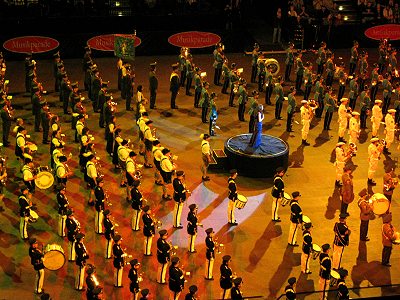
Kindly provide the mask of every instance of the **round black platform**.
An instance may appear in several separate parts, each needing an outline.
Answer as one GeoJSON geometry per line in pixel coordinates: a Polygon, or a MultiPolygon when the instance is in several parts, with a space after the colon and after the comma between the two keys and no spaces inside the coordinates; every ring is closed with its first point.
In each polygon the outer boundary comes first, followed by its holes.
{"type": "Polygon", "coordinates": [[[229,138],[225,143],[225,152],[227,156],[229,169],[234,168],[238,170],[239,175],[243,175],[248,177],[261,178],[268,178],[273,177],[277,167],[283,167],[286,169],[288,165],[289,147],[287,143],[281,139],[274,136],[263,134],[261,144],[256,150],[248,145],[252,134],[241,134],[229,138]]]}

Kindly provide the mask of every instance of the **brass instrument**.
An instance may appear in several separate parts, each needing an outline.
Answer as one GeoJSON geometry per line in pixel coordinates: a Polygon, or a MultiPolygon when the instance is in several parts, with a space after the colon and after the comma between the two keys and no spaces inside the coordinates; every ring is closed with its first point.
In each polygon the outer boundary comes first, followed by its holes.
{"type": "Polygon", "coordinates": [[[225,246],[223,245],[225,244],[219,243],[218,238],[214,238],[213,241],[214,241],[215,249],[215,253],[217,254],[221,254],[224,249],[225,246]]]}
{"type": "MultiPolygon", "coordinates": [[[[7,179],[8,175],[7,177],[6,166],[6,158],[2,157],[0,157],[0,161],[1,161],[3,167],[2,168],[4,172],[5,177],[0,180],[0,184],[4,186],[6,185],[7,179]]],[[[1,173],[0,175],[2,175],[1,173]]]]}
{"type": "Polygon", "coordinates": [[[349,143],[349,148],[347,154],[347,156],[351,158],[351,157],[356,155],[357,153],[357,149],[358,149],[356,144],[352,143],[349,143]]]}
{"type": "Polygon", "coordinates": [[[388,191],[395,188],[398,184],[398,179],[396,178],[390,178],[390,179],[386,184],[385,182],[383,186],[385,191],[388,191]]]}
{"type": "Polygon", "coordinates": [[[171,245],[173,244],[170,242],[167,243],[171,246],[170,247],[169,253],[171,256],[175,256],[177,252],[178,246],[171,245]]]}
{"type": "Polygon", "coordinates": [[[108,190],[104,189],[105,199],[108,206],[112,206],[112,204],[110,200],[108,190]]]}
{"type": "Polygon", "coordinates": [[[158,220],[155,216],[155,214],[152,214],[151,217],[153,221],[155,228],[158,229],[162,227],[162,221],[158,220]]]}

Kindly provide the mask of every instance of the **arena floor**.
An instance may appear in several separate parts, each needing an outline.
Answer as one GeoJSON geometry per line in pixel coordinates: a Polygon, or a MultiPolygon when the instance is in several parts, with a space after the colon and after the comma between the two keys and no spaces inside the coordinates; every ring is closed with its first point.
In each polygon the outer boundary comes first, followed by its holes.
{"type": "MultiPolygon", "coordinates": [[[[202,184],[200,170],[201,158],[199,134],[208,132],[208,124],[201,123],[201,110],[193,108],[193,99],[181,91],[177,99],[179,109],[172,111],[172,117],[166,117],[164,111],[169,111],[169,87],[170,65],[176,61],[177,56],[150,57],[142,56],[136,59],[136,84],[144,84],[144,95],[149,98],[147,77],[149,62],[158,61],[159,92],[157,98],[157,109],[149,111],[161,142],[178,155],[177,168],[186,172],[186,184],[193,193],[186,203],[198,203],[200,220],[204,227],[199,229],[197,253],[188,255],[186,230],[173,230],[171,221],[174,202],[161,201],[161,187],[154,184],[152,169],[143,169],[142,189],[146,199],[170,234],[171,243],[178,246],[177,255],[181,258],[185,271],[192,273],[186,279],[184,295],[190,285],[195,284],[199,287],[198,299],[216,299],[220,298],[219,268],[224,254],[232,255],[232,269],[244,280],[243,289],[245,296],[262,296],[266,299],[274,299],[280,296],[290,276],[298,278],[297,292],[311,292],[318,290],[318,261],[311,261],[312,275],[301,275],[300,266],[301,247],[287,247],[290,211],[288,207],[280,207],[281,224],[271,222],[271,195],[272,179],[252,179],[239,176],[237,182],[239,192],[247,197],[250,202],[241,210],[236,210],[237,227],[227,227],[227,173],[215,172],[210,174],[211,181],[202,184]],[[217,255],[214,268],[214,281],[204,281],[205,250],[204,245],[204,229],[213,227],[220,243],[225,244],[221,254],[217,255]]],[[[300,202],[304,214],[310,217],[314,226],[312,233],[314,242],[320,245],[333,242],[333,227],[338,218],[340,206],[339,192],[335,187],[334,147],[337,141],[337,113],[334,114],[330,132],[323,131],[323,120],[314,119],[308,139],[312,146],[301,146],[301,125],[293,124],[294,133],[286,133],[286,106],[285,102],[281,122],[274,119],[274,107],[267,106],[263,132],[280,137],[290,145],[289,167],[284,179],[287,193],[299,190],[302,196],[300,202]]],[[[73,143],[73,134],[68,119],[63,116],[57,93],[53,93],[52,64],[51,59],[38,62],[38,78],[50,93],[46,98],[52,104],[51,111],[61,116],[63,130],[67,137],[67,152],[74,154],[70,166],[76,174],[68,180],[67,195],[86,236],[85,243],[90,255],[88,262],[97,266],[97,276],[104,289],[104,299],[129,299],[128,265],[124,268],[124,289],[113,288],[113,260],[104,260],[105,238],[94,233],[94,209],[86,204],[87,193],[77,161],[78,144],[73,143]]],[[[7,163],[9,176],[6,195],[0,217],[0,266],[3,272],[0,282],[0,299],[39,299],[33,294],[35,274],[28,255],[29,244],[19,238],[18,188],[22,183],[17,161],[14,154],[14,138],[10,137],[11,146],[2,152],[9,158],[7,163]]],[[[359,241],[359,211],[356,201],[349,206],[348,224],[352,232],[349,246],[345,248],[342,266],[349,270],[348,287],[377,287],[352,291],[350,297],[387,295],[397,290],[380,286],[400,283],[399,246],[394,246],[390,268],[381,266],[381,221],[378,217],[370,222],[369,236],[371,240],[367,243],[359,241]]],[[[168,286],[156,284],[157,261],[155,256],[143,257],[143,232],[133,232],[130,227],[131,209],[125,199],[125,189],[119,188],[119,172],[115,170],[105,150],[104,131],[98,127],[98,114],[93,115],[90,103],[84,103],[89,113],[88,126],[93,134],[105,177],[105,188],[110,194],[112,216],[119,225],[117,232],[123,236],[122,246],[132,258],[138,258],[141,263],[144,280],[140,287],[150,289],[153,299],[168,299],[168,286]]],[[[7,62],[7,76],[10,80],[10,93],[14,95],[15,116],[24,118],[29,133],[40,148],[33,159],[42,166],[49,165],[48,145],[41,145],[41,133],[35,133],[29,104],[31,99],[24,94],[24,65],[22,60],[7,62]]],[[[67,250],[67,241],[57,236],[57,206],[53,189],[37,190],[33,199],[38,208],[39,220],[29,226],[29,237],[35,237],[44,245],[55,243],[67,250]]],[[[94,52],[93,57],[104,80],[109,80],[114,96],[118,101],[117,122],[123,130],[123,136],[137,142],[137,131],[133,112],[127,112],[117,90],[116,58],[97,58],[94,52]]],[[[227,137],[247,132],[248,123],[237,120],[237,108],[228,107],[228,96],[220,93],[220,87],[211,86],[210,90],[220,94],[218,100],[219,115],[217,136],[212,138],[211,145],[214,149],[222,148],[227,137]]],[[[63,268],[57,271],[46,270],[44,288],[54,299],[86,299],[85,294],[74,290],[75,264],[66,262],[63,268]]],[[[367,187],[367,148],[369,144],[371,124],[368,120],[368,129],[361,136],[357,155],[354,159],[354,189],[357,194],[367,187]]],[[[382,192],[382,179],[385,165],[393,160],[397,166],[398,156],[397,143],[391,147],[392,156],[382,156],[376,176],[377,185],[372,192],[382,192]]],[[[69,78],[83,86],[83,74],[80,59],[64,61],[69,78]]],[[[212,55],[198,55],[193,51],[195,64],[206,70],[211,84],[213,79],[212,55]]],[[[250,57],[237,53],[228,55],[229,60],[244,68],[245,78],[250,81],[250,57]]],[[[400,211],[398,198],[399,192],[396,188],[393,199],[393,225],[398,228],[400,211]]],[[[342,56],[347,63],[349,50],[337,50],[336,57],[342,56]]],[[[298,299],[317,299],[318,294],[301,295],[298,299]]],[[[303,60],[315,61],[314,53],[306,53],[303,60]]],[[[187,205],[185,206],[181,221],[186,228],[187,205]]],[[[275,55],[284,70],[284,55],[275,55]]],[[[370,66],[377,49],[371,49],[370,66]]],[[[155,239],[152,253],[156,254],[155,239]]],[[[297,96],[298,107],[302,96],[297,96]]],[[[299,112],[294,119],[300,121],[299,112]]],[[[256,86],[250,84],[250,91],[256,86]]],[[[381,127],[380,138],[384,136],[381,127]]],[[[139,164],[144,161],[140,155],[139,164]]],[[[379,90],[378,99],[383,94],[379,90]]],[[[301,243],[300,233],[297,241],[301,243]]]]}

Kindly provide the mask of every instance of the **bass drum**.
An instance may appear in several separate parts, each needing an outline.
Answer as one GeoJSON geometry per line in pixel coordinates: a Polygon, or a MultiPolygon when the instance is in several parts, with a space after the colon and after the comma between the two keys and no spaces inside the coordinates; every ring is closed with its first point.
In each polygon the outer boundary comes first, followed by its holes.
{"type": "Polygon", "coordinates": [[[35,179],[35,183],[38,188],[41,189],[47,189],[51,187],[53,185],[54,181],[54,177],[52,173],[50,168],[46,166],[40,166],[37,170],[37,178],[35,179]]]}
{"type": "Polygon", "coordinates": [[[373,213],[379,216],[385,214],[388,210],[390,206],[390,203],[386,196],[380,193],[374,193],[369,200],[370,203],[372,207],[373,213]]]}
{"type": "Polygon", "coordinates": [[[66,261],[63,248],[60,245],[56,244],[49,244],[44,248],[43,252],[44,254],[43,261],[43,265],[49,270],[50,270],[54,271],[59,269],[62,268],[66,261]]]}
{"type": "Polygon", "coordinates": [[[269,58],[265,60],[265,65],[267,69],[270,66],[272,69],[272,74],[273,76],[277,76],[280,70],[280,66],[278,61],[277,60],[272,58],[269,58]]]}

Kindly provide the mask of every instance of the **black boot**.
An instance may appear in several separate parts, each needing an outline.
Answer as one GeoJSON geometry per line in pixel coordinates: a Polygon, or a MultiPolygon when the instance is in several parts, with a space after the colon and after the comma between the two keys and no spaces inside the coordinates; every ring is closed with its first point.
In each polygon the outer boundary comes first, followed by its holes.
{"type": "Polygon", "coordinates": [[[343,185],[340,181],[336,180],[335,182],[335,186],[337,187],[341,187],[343,185]]]}
{"type": "Polygon", "coordinates": [[[372,186],[376,186],[376,182],[372,179],[368,179],[367,184],[372,186]]]}

